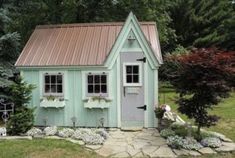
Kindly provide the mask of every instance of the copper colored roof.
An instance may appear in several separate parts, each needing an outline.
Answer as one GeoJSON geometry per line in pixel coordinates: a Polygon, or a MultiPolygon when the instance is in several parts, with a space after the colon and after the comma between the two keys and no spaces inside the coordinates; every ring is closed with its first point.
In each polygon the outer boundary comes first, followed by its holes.
{"type": "MultiPolygon", "coordinates": [[[[86,23],[82,24],[73,24],[51,25],[47,25],[37,26],[24,48],[22,52],[15,65],[18,66],[54,66],[89,65],[103,65],[105,60],[110,52],[111,49],[124,23],[86,23]]],[[[159,53],[159,43],[156,30],[156,26],[154,22],[140,22],[141,28],[150,44],[157,58],[162,57],[159,53]]]]}

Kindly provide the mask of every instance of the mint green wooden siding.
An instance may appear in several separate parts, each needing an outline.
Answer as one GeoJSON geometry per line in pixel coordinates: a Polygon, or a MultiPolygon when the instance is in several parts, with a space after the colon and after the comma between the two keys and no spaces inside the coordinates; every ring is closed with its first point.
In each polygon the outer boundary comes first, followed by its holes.
{"type": "MultiPolygon", "coordinates": [[[[30,107],[35,107],[35,125],[45,125],[44,119],[47,118],[47,125],[70,126],[72,125],[71,117],[76,116],[78,121],[76,125],[81,126],[96,127],[101,125],[99,120],[104,117],[104,126],[109,127],[117,127],[117,120],[116,93],[116,64],[113,69],[109,73],[113,77],[109,79],[112,81],[112,86],[111,90],[112,90],[110,98],[112,98],[111,106],[107,109],[92,109],[84,108],[84,102],[82,99],[82,94],[85,90],[85,86],[82,83],[82,77],[81,70],[68,70],[64,69],[60,71],[59,69],[50,69],[28,70],[22,70],[22,74],[25,80],[29,83],[33,84],[37,86],[37,88],[33,90],[32,99],[30,103],[30,107]],[[63,108],[44,108],[40,107],[40,100],[42,97],[42,85],[43,85],[40,73],[41,71],[45,72],[49,72],[54,71],[62,72],[67,71],[64,75],[64,96],[66,100],[66,106],[63,108]]],[[[96,72],[92,68],[91,72],[96,72]]]]}

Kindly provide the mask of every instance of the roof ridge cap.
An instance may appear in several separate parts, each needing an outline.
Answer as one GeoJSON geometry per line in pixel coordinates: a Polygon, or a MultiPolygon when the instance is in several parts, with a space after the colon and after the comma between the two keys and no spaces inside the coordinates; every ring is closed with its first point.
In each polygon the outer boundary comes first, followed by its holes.
{"type": "MultiPolygon", "coordinates": [[[[56,24],[42,25],[38,25],[37,24],[36,29],[40,29],[55,28],[61,28],[76,27],[87,27],[91,26],[89,27],[100,26],[119,26],[117,25],[122,26],[124,25],[124,22],[96,22],[94,23],[80,23],[64,24],[56,24]]],[[[142,22],[138,22],[142,25],[146,25],[150,24],[152,25],[156,25],[156,22],[150,21],[144,21],[142,22]]]]}

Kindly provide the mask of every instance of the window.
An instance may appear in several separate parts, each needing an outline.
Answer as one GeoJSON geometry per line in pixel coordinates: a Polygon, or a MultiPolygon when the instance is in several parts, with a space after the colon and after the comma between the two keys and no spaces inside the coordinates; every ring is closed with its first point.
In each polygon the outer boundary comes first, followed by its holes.
{"type": "Polygon", "coordinates": [[[140,67],[141,69],[140,65],[141,67],[140,63],[124,63],[123,69],[124,73],[123,71],[124,75],[123,73],[124,86],[141,86],[141,72],[140,67]]]}
{"type": "Polygon", "coordinates": [[[47,95],[51,95],[62,96],[63,94],[63,74],[60,73],[56,74],[50,74],[46,73],[44,76],[44,94],[47,95]]]}
{"type": "Polygon", "coordinates": [[[107,96],[107,74],[103,74],[105,73],[101,74],[88,74],[87,77],[87,92],[88,96],[96,96],[103,95],[107,96]]]}

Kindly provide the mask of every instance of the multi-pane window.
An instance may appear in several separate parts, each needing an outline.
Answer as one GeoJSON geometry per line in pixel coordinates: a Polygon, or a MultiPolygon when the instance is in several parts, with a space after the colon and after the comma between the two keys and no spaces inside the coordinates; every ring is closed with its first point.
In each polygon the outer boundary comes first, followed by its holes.
{"type": "Polygon", "coordinates": [[[141,64],[139,63],[124,63],[123,71],[124,75],[123,73],[124,86],[141,86],[141,69],[140,71],[141,64]]]}
{"type": "Polygon", "coordinates": [[[63,75],[61,74],[47,74],[47,72],[44,76],[44,94],[47,95],[63,95],[63,75]]]}
{"type": "Polygon", "coordinates": [[[107,95],[107,75],[105,74],[88,74],[87,77],[87,94],[90,96],[96,96],[102,94],[107,95]]]}
{"type": "Polygon", "coordinates": [[[137,65],[127,65],[126,68],[126,83],[139,83],[139,66],[137,65]]]}

